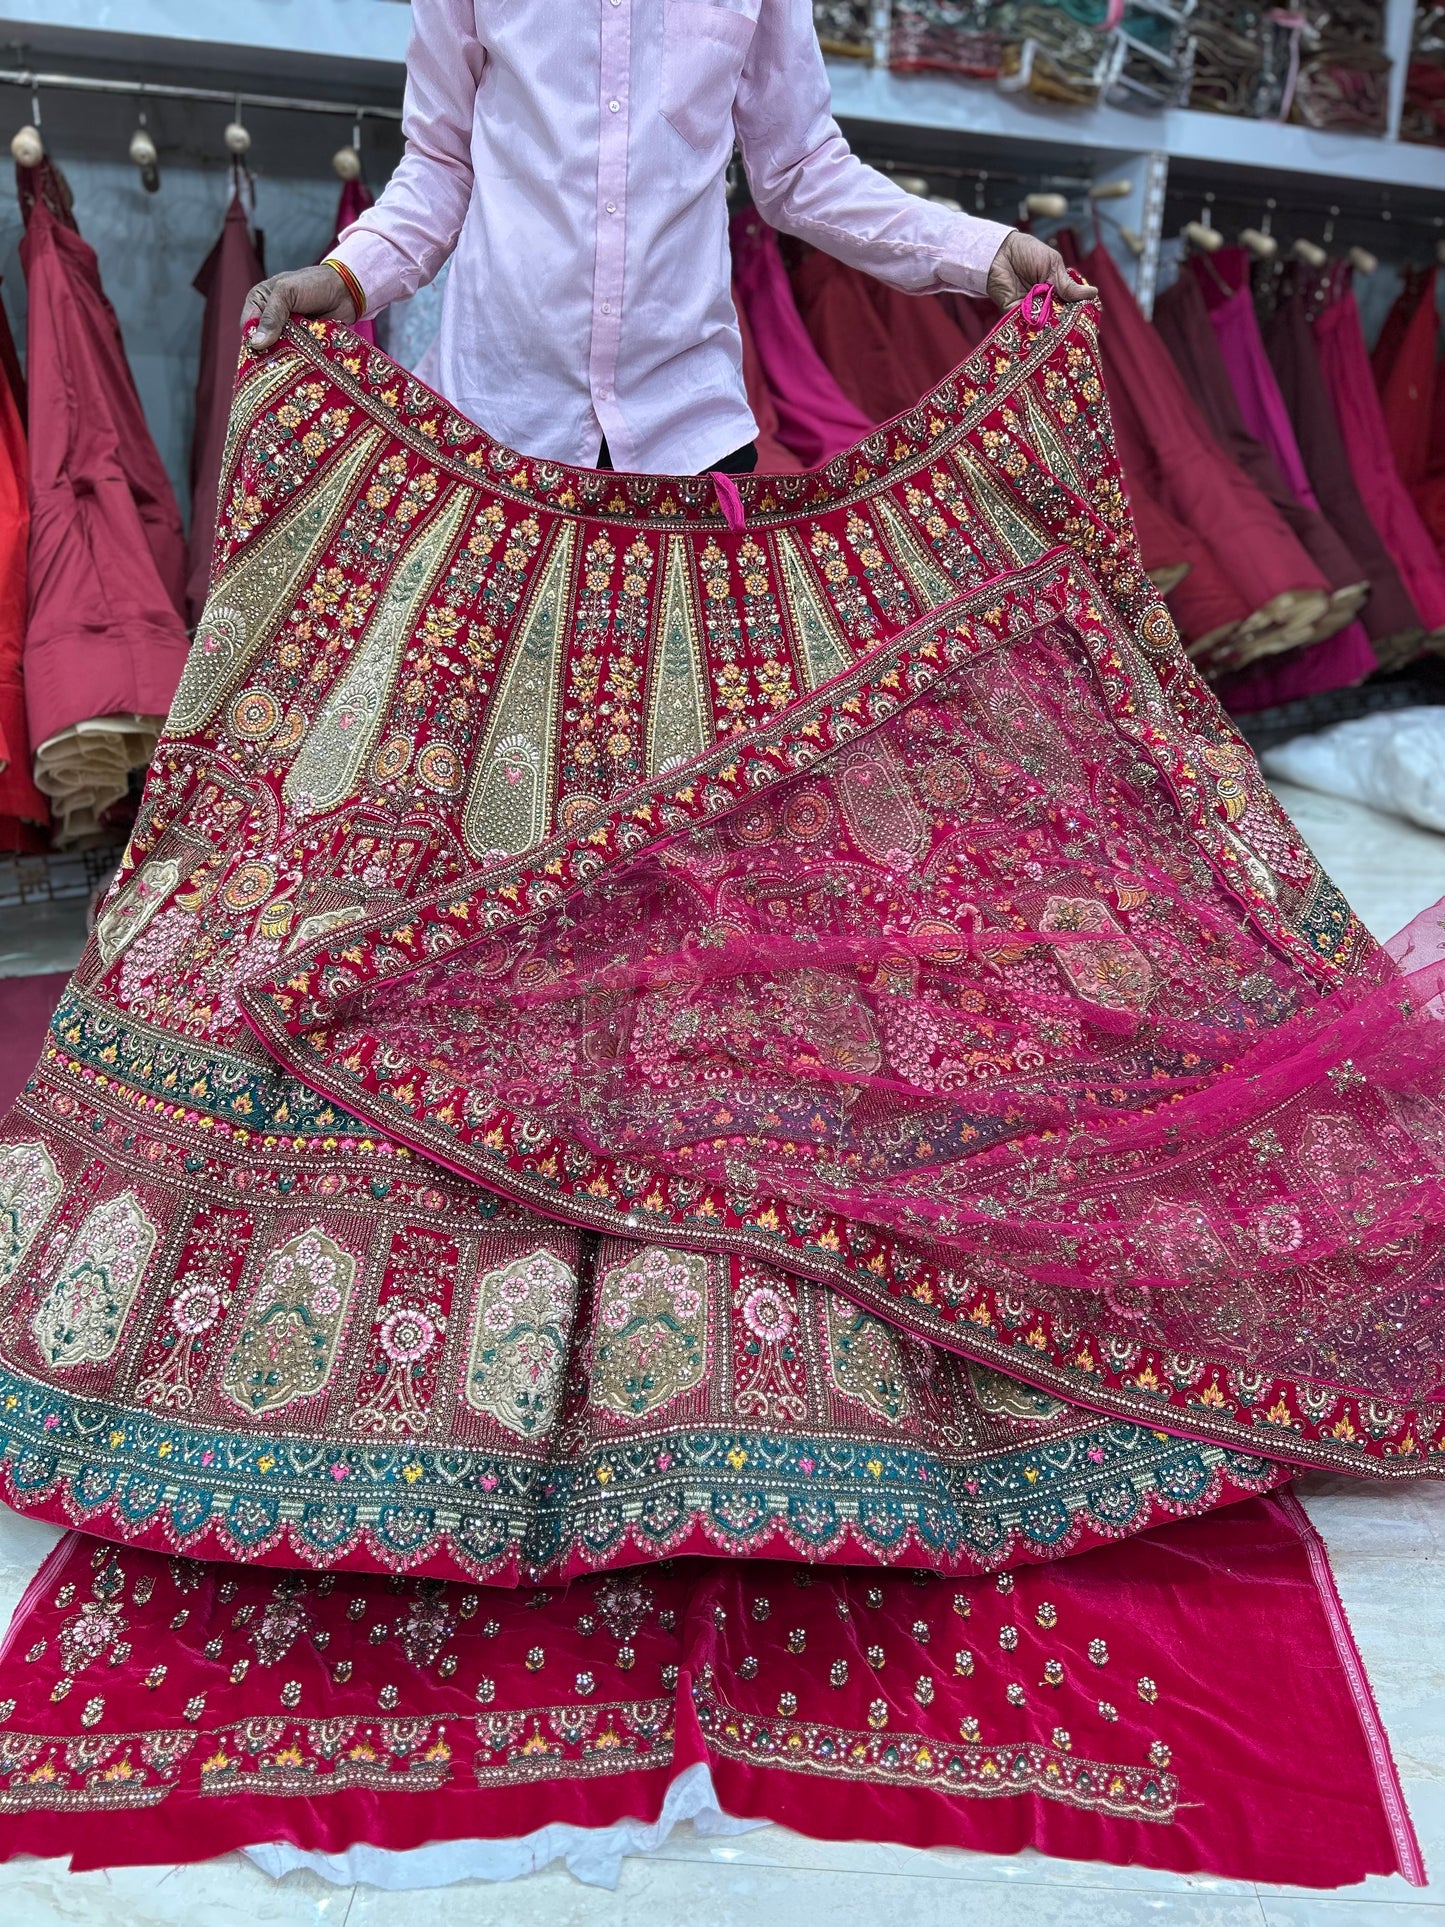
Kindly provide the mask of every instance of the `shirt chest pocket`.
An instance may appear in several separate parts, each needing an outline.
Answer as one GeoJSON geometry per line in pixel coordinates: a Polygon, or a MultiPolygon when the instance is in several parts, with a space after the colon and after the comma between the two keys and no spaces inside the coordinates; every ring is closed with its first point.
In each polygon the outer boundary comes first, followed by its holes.
{"type": "Polygon", "coordinates": [[[731,140],[731,110],[763,0],[683,0],[664,0],[661,112],[688,144],[701,152],[731,140]]]}

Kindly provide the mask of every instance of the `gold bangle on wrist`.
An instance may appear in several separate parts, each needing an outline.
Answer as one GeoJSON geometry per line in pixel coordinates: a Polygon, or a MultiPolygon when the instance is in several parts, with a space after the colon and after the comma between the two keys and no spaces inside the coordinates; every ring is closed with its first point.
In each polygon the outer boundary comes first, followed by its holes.
{"type": "Polygon", "coordinates": [[[333,270],[341,280],[352,303],[355,311],[354,319],[360,320],[366,312],[366,299],[365,294],[357,278],[344,263],[333,257],[329,257],[321,264],[333,270]]]}

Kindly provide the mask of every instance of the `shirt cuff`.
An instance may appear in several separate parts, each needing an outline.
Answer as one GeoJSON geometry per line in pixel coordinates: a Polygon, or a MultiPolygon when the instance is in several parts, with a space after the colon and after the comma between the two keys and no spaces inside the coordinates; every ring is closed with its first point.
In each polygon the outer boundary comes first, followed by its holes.
{"type": "Polygon", "coordinates": [[[1005,225],[969,216],[957,217],[956,240],[952,235],[945,243],[938,269],[939,279],[949,288],[971,295],[986,295],[988,275],[1001,246],[1016,229],[1005,225]]]}

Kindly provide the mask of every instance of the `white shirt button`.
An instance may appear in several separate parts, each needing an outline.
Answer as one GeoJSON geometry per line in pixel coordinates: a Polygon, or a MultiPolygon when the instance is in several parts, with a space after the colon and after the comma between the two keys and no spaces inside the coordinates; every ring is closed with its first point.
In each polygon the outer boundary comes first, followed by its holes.
{"type": "Polygon", "coordinates": [[[604,301],[601,305],[601,312],[605,315],[610,315],[612,311],[611,302],[604,301]]]}
{"type": "Polygon", "coordinates": [[[606,211],[610,214],[615,214],[617,210],[617,205],[615,201],[609,200],[606,204],[606,211]]]}
{"type": "Polygon", "coordinates": [[[620,104],[618,100],[614,99],[609,102],[609,111],[615,114],[620,111],[620,104]]]}

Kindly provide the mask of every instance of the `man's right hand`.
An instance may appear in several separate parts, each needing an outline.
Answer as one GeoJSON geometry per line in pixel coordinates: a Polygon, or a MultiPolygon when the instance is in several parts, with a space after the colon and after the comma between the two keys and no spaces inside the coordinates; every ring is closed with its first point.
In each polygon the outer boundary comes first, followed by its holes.
{"type": "Polygon", "coordinates": [[[260,317],[248,344],[258,354],[276,345],[292,315],[351,323],[357,319],[355,306],[340,275],[331,266],[314,266],[278,274],[252,288],[245,301],[242,316],[242,329],[255,317],[260,317]]]}

